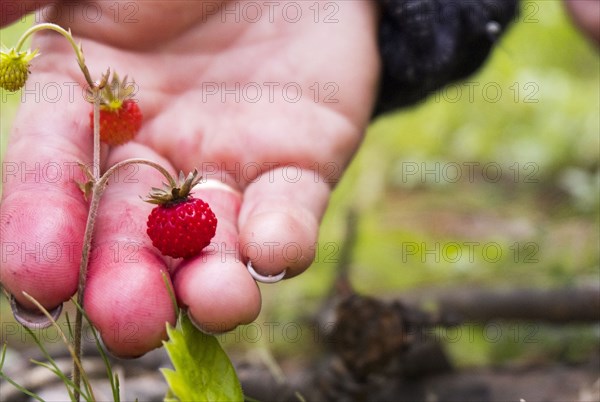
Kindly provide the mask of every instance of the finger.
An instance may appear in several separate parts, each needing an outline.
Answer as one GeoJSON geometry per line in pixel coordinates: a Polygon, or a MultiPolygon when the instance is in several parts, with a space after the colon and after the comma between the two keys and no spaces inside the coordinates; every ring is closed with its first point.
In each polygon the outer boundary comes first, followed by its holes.
{"type": "Polygon", "coordinates": [[[259,315],[261,304],[261,298],[259,290],[240,258],[238,238],[237,221],[241,198],[238,193],[221,189],[205,189],[201,188],[194,191],[194,196],[202,199],[210,205],[218,220],[216,234],[212,242],[199,256],[185,261],[178,267],[174,277],[174,284],[178,299],[188,310],[190,317],[200,329],[210,333],[224,332],[232,329],[241,324],[252,322],[259,315]]]}
{"type": "Polygon", "coordinates": [[[24,308],[34,309],[33,305],[21,295],[24,290],[48,309],[54,308],[73,295],[76,289],[81,247],[88,206],[76,182],[86,181],[76,162],[89,163],[91,152],[91,131],[89,127],[89,104],[80,97],[70,97],[63,93],[49,102],[42,89],[48,82],[58,84],[75,81],[67,75],[44,73],[41,65],[36,63],[35,70],[22,94],[26,102],[21,107],[13,124],[10,143],[3,162],[3,192],[0,223],[1,251],[0,278],[4,286],[24,308]]]}
{"type": "Polygon", "coordinates": [[[292,178],[284,168],[278,168],[263,175],[247,187],[240,215],[240,248],[245,261],[250,260],[255,270],[262,275],[276,275],[287,269],[286,278],[292,277],[301,273],[314,261],[319,224],[327,205],[331,190],[328,184],[312,171],[298,169],[292,178]]]}
{"type": "MultiPolygon", "coordinates": [[[[175,323],[175,307],[168,292],[171,285],[165,260],[153,246],[146,232],[146,224],[152,205],[141,200],[139,196],[145,196],[153,186],[158,188],[165,179],[159,172],[146,166],[128,165],[110,179],[100,204],[84,300],[85,309],[91,320],[98,329],[106,346],[113,354],[123,357],[136,357],[160,346],[166,338],[166,322],[175,323]]],[[[110,167],[118,162],[135,156],[155,161],[169,169],[168,163],[146,147],[136,144],[130,144],[113,149],[108,161],[110,167]]]]}
{"type": "Polygon", "coordinates": [[[31,12],[48,4],[54,2],[51,0],[37,0],[33,1],[29,0],[18,2],[2,2],[1,4],[3,13],[0,16],[0,27],[4,27],[4,26],[14,22],[31,12]]]}

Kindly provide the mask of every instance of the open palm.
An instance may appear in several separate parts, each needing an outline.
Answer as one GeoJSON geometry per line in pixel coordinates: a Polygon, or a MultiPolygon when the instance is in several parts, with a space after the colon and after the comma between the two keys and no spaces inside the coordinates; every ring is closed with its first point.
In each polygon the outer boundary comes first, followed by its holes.
{"type": "MultiPolygon", "coordinates": [[[[175,322],[175,313],[161,273],[169,271],[179,304],[186,307],[198,326],[208,332],[222,332],[255,319],[260,310],[260,291],[245,266],[249,259],[260,274],[275,275],[286,269],[286,279],[304,271],[313,261],[319,225],[331,191],[360,142],[374,103],[379,68],[375,36],[376,11],[372,1],[326,2],[317,10],[313,2],[293,2],[302,9],[267,8],[244,11],[242,3],[206,3],[186,2],[139,4],[133,21],[115,20],[111,2],[97,5],[107,17],[94,24],[79,17],[82,4],[55,22],[72,29],[74,36],[81,39],[92,77],[97,77],[108,68],[134,78],[139,88],[135,95],[145,116],[142,130],[132,143],[102,151],[104,168],[126,158],[146,158],[160,163],[173,172],[199,169],[207,180],[193,193],[210,204],[219,221],[214,242],[198,257],[182,261],[164,259],[153,247],[144,230],[151,206],[138,199],[163,180],[157,172],[145,167],[126,169],[110,181],[100,206],[85,297],[85,308],[113,354],[136,357],[159,345],[165,334],[165,321],[175,322]],[[215,179],[231,187],[211,185],[215,179]]],[[[62,96],[52,102],[27,100],[28,92],[14,125],[4,164],[11,167],[4,184],[1,225],[3,248],[1,275],[3,284],[25,308],[31,307],[21,295],[23,289],[51,309],[75,293],[80,252],[88,206],[75,182],[83,179],[73,162],[91,163],[90,106],[76,90],[73,96],[66,90],[82,80],[69,45],[57,34],[50,32],[37,35],[34,44],[43,54],[33,62],[29,92],[53,82],[63,89],[62,96]]]]}

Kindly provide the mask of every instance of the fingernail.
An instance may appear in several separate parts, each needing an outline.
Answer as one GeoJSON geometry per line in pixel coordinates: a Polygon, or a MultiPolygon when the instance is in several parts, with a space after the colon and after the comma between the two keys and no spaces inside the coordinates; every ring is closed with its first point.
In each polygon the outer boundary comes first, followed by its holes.
{"type": "Polygon", "coordinates": [[[40,312],[36,312],[26,309],[19,304],[12,294],[10,297],[10,304],[15,320],[20,324],[31,329],[43,329],[52,325],[52,323],[58,319],[62,311],[62,303],[52,310],[48,310],[48,311],[53,320],[50,320],[47,316],[40,312]]]}
{"type": "Polygon", "coordinates": [[[280,273],[276,275],[271,275],[265,276],[258,273],[253,267],[251,261],[248,261],[247,268],[250,274],[256,281],[264,283],[275,283],[281,281],[284,277],[288,269],[285,269],[280,273]]]}

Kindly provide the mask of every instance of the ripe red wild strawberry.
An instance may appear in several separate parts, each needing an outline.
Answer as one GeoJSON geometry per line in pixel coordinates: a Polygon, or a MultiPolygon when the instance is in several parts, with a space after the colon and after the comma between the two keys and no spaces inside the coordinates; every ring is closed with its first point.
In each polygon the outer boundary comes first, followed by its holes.
{"type": "Polygon", "coordinates": [[[146,201],[151,203],[158,204],[150,213],[147,223],[147,233],[151,239],[153,244],[162,254],[177,258],[189,258],[197,255],[208,245],[216,233],[217,219],[207,203],[202,200],[191,196],[190,191],[193,186],[198,183],[197,170],[184,179],[182,172],[180,176],[181,186],[172,186],[166,185],[165,189],[154,188],[146,201]]]}
{"type": "MultiPolygon", "coordinates": [[[[133,139],[137,134],[141,128],[143,116],[137,102],[131,99],[134,89],[133,83],[127,83],[127,76],[121,82],[115,72],[110,85],[105,86],[101,93],[102,98],[100,108],[100,138],[102,142],[112,146],[122,145],[133,139]]],[[[90,114],[90,126],[93,130],[93,110],[90,114]]]]}
{"type": "MultiPolygon", "coordinates": [[[[101,108],[100,115],[100,139],[109,145],[114,146],[121,145],[133,139],[141,128],[142,119],[142,115],[140,110],[138,104],[131,100],[125,100],[119,108],[114,110],[109,108],[101,108]]],[[[93,126],[93,112],[90,118],[93,126]]]]}

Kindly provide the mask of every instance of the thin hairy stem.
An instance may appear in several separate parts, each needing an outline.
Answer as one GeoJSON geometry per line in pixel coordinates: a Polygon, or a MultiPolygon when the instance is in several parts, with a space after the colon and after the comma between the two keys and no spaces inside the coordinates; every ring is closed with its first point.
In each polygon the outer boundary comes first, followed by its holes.
{"type": "MultiPolygon", "coordinates": [[[[83,242],[82,253],[82,257],[80,265],[78,288],[77,301],[79,305],[83,306],[83,299],[87,274],[87,266],[88,268],[92,236],[101,193],[95,185],[92,191],[92,199],[89,210],[83,242]]],[[[78,359],[81,359],[82,353],[81,341],[82,335],[82,314],[78,309],[75,319],[74,344],[74,350],[78,359]]],[[[76,386],[79,387],[81,374],[79,365],[76,362],[73,367],[73,380],[76,386]]],[[[76,391],[75,398],[76,402],[79,402],[79,395],[76,391]]]]}
{"type": "Polygon", "coordinates": [[[159,164],[155,162],[149,160],[138,158],[133,158],[131,159],[124,160],[110,167],[103,175],[98,182],[98,186],[104,186],[112,174],[121,168],[129,165],[138,164],[150,166],[160,172],[167,180],[169,184],[173,187],[177,187],[177,182],[167,170],[159,164]]]}
{"type": "Polygon", "coordinates": [[[26,31],[21,37],[17,43],[15,50],[18,52],[24,44],[28,37],[34,33],[46,29],[58,32],[66,38],[72,46],[76,54],[78,64],[86,80],[91,89],[95,86],[88,69],[86,65],[81,45],[77,45],[74,40],[70,31],[68,31],[58,25],[50,23],[41,23],[33,26],[26,31]]]}
{"type": "Polygon", "coordinates": [[[98,88],[94,87],[92,91],[94,96],[93,113],[93,171],[92,173],[96,182],[101,178],[100,177],[100,112],[100,103],[101,99],[98,88]]]}
{"type": "MultiPolygon", "coordinates": [[[[80,264],[77,297],[77,302],[79,306],[83,306],[83,298],[87,276],[87,270],[89,263],[89,258],[94,226],[100,199],[103,190],[102,186],[98,186],[100,171],[100,131],[99,126],[100,102],[99,91],[97,87],[93,87],[94,99],[93,116],[94,120],[93,133],[93,170],[94,184],[92,190],[92,198],[87,218],[82,250],[82,256],[80,264]]],[[[83,323],[81,311],[78,309],[76,313],[73,346],[77,359],[81,360],[82,352],[81,337],[82,339],[82,327],[83,323]]],[[[73,370],[73,380],[75,384],[75,401],[78,402],[80,396],[77,390],[80,384],[81,373],[80,366],[74,361],[73,370]]]]}

